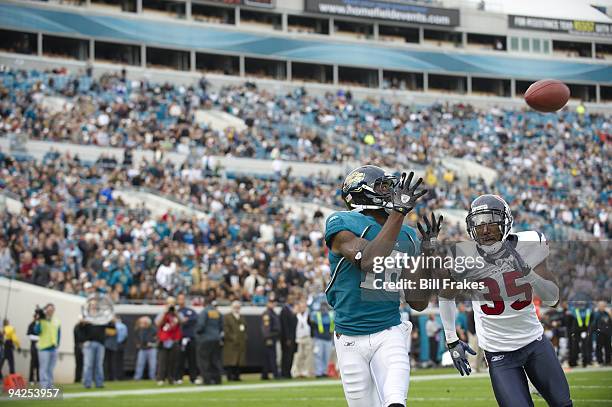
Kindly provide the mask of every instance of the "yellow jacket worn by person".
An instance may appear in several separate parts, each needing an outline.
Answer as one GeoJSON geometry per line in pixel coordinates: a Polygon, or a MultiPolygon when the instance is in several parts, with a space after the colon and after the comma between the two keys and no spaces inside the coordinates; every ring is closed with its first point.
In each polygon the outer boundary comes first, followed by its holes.
{"type": "Polygon", "coordinates": [[[14,327],[10,325],[5,325],[7,326],[4,326],[4,342],[11,341],[15,348],[19,349],[20,347],[20,343],[15,331],[14,327]]]}
{"type": "Polygon", "coordinates": [[[44,350],[56,348],[59,346],[60,336],[60,321],[54,318],[50,320],[43,319],[38,322],[35,328],[35,333],[39,335],[39,340],[37,345],[39,350],[44,350]]]}

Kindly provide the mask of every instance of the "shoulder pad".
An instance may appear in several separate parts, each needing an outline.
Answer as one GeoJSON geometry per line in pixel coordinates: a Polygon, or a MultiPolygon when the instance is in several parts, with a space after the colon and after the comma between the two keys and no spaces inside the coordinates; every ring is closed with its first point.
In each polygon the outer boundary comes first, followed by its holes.
{"type": "Polygon", "coordinates": [[[546,242],[546,239],[544,234],[540,232],[536,231],[525,231],[521,232],[514,233],[517,237],[519,242],[523,241],[528,242],[538,242],[542,243],[546,242]]]}
{"type": "Polygon", "coordinates": [[[550,255],[550,250],[545,237],[542,233],[535,231],[516,232],[518,240],[516,250],[522,255],[524,259],[530,266],[534,268],[545,260],[550,255]]]}
{"type": "Polygon", "coordinates": [[[361,224],[358,222],[363,222],[367,217],[360,212],[352,211],[339,211],[333,213],[327,218],[326,223],[326,228],[336,225],[341,224],[350,225],[361,224]]]}
{"type": "Polygon", "coordinates": [[[351,218],[352,211],[337,211],[328,216],[326,223],[332,222],[336,220],[337,219],[343,220],[351,218]]]}

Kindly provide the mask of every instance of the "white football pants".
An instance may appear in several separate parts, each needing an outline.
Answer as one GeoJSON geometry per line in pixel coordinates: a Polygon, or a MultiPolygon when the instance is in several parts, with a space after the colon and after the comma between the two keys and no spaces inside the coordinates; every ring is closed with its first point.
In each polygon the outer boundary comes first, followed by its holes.
{"type": "Polygon", "coordinates": [[[337,353],[338,364],[345,394],[349,407],[374,407],[378,406],[387,407],[394,403],[405,405],[409,385],[410,365],[408,343],[413,325],[407,320],[397,325],[375,334],[356,336],[341,335],[340,338],[334,335],[335,348],[337,353]]]}

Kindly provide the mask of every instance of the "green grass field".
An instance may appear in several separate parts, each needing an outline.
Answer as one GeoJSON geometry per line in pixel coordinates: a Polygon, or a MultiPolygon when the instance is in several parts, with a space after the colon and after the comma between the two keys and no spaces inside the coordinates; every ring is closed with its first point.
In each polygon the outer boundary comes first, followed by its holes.
{"type": "MultiPolygon", "coordinates": [[[[107,383],[105,389],[94,389],[86,391],[79,385],[64,385],[64,401],[37,401],[1,402],[5,405],[32,406],[47,406],[51,405],[99,407],[104,406],[188,407],[192,406],[218,407],[235,406],[262,407],[289,406],[293,407],[346,406],[340,382],[331,380],[287,380],[262,382],[255,376],[244,376],[244,382],[237,385],[229,384],[218,386],[194,386],[190,384],[158,387],[154,382],[135,382],[107,383]]],[[[484,374],[462,378],[449,369],[415,371],[411,378],[408,405],[468,407],[492,406],[496,405],[488,376],[484,374]]],[[[612,370],[589,370],[591,371],[576,370],[567,373],[575,406],[612,406],[612,370]]],[[[536,406],[546,406],[545,402],[537,396],[533,396],[536,406]]]]}

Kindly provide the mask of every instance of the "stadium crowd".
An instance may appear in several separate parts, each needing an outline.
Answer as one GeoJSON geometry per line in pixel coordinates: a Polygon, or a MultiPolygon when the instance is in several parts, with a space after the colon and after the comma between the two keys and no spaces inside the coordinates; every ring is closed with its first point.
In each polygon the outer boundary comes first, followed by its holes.
{"type": "Polygon", "coordinates": [[[608,218],[610,159],[610,121],[607,115],[591,114],[582,107],[576,111],[566,110],[554,115],[496,108],[478,109],[462,104],[437,104],[422,106],[353,99],[351,92],[340,91],[319,96],[309,95],[303,88],[287,93],[272,93],[251,83],[212,90],[204,78],[197,86],[188,87],[128,80],[125,71],[95,79],[87,75],[70,75],[61,70],[50,72],[4,70],[0,76],[3,86],[0,98],[1,128],[6,132],[26,133],[31,138],[79,143],[188,153],[193,146],[200,147],[206,156],[216,155],[336,163],[357,159],[394,168],[409,168],[412,162],[433,166],[430,185],[436,186],[445,175],[440,164],[449,156],[467,159],[497,170],[499,175],[493,186],[480,179],[470,179],[469,190],[458,184],[439,186],[439,194],[445,206],[463,208],[478,193],[494,189],[504,195],[515,211],[541,219],[543,224],[567,226],[586,231],[600,239],[611,235],[608,218]],[[195,119],[198,109],[220,109],[243,119],[248,127],[241,132],[231,127],[218,132],[195,119]],[[62,97],[61,108],[53,108],[49,97],[62,97]]]}
{"type": "MultiPolygon", "coordinates": [[[[15,194],[24,206],[20,214],[0,213],[3,227],[0,237],[0,272],[4,274],[16,272],[21,279],[68,292],[86,294],[87,282],[95,290],[109,293],[115,301],[159,300],[180,292],[203,293],[213,288],[220,299],[246,301],[262,306],[270,294],[283,303],[291,286],[303,287],[307,296],[323,292],[330,275],[322,238],[323,212],[305,215],[284,204],[284,199],[316,201],[316,196],[337,197],[337,181],[309,180],[287,177],[264,179],[244,175],[231,178],[207,174],[200,166],[175,168],[169,164],[142,162],[136,167],[113,163],[103,156],[95,163],[83,163],[77,158],[50,151],[41,162],[15,160],[1,153],[2,188],[15,194]],[[201,210],[202,215],[189,217],[170,213],[154,216],[143,207],[129,208],[116,191],[145,188],[201,210]]],[[[574,297],[579,289],[595,300],[612,293],[604,243],[598,245],[573,247],[575,262],[560,262],[555,268],[567,270],[562,274],[566,298],[574,297]],[[585,279],[585,284],[576,284],[577,279],[585,279]]],[[[449,224],[445,231],[445,240],[461,239],[461,226],[449,224]]],[[[410,217],[412,222],[431,205],[443,205],[434,197],[432,202],[422,206],[410,217]]],[[[553,250],[568,251],[561,243],[554,243],[553,250]]],[[[566,257],[552,255],[552,263],[566,257]]]]}
{"type": "MultiPolygon", "coordinates": [[[[372,161],[397,167],[415,162],[428,164],[424,180],[432,191],[426,207],[464,209],[475,196],[493,189],[502,193],[512,206],[518,229],[538,228],[551,237],[551,224],[570,225],[602,239],[610,235],[607,204],[609,124],[603,116],[566,112],[553,117],[496,109],[480,111],[464,105],[415,107],[364,100],[355,102],[348,91],[314,98],[302,90],[274,95],[251,84],[211,90],[205,80],[191,88],[126,80],[125,73],[104,75],[98,81],[87,75],[73,76],[61,71],[49,72],[4,70],[1,75],[0,124],[3,133],[25,133],[31,138],[127,148],[123,162],[102,155],[95,164],[49,151],[42,163],[17,161],[0,152],[3,175],[1,187],[16,194],[25,206],[21,215],[2,214],[4,230],[0,242],[0,273],[16,270],[21,278],[68,292],[86,294],[87,288],[110,293],[115,301],[159,300],[179,292],[202,293],[212,288],[220,299],[245,301],[263,305],[269,295],[283,301],[290,286],[301,286],[311,296],[321,292],[330,276],[321,239],[322,212],[309,217],[293,213],[283,200],[287,197],[339,208],[339,179],[324,177],[305,179],[290,176],[259,178],[251,176],[221,174],[208,157],[218,154],[313,161],[338,161],[367,155],[372,161]],[[185,218],[170,213],[155,217],[142,208],[128,209],[115,191],[124,187],[141,187],[199,209],[209,216],[185,218]],[[488,185],[481,179],[469,179],[467,185],[438,163],[445,156],[468,158],[499,171],[495,185],[488,185]],[[195,109],[222,109],[245,119],[248,129],[240,133],[231,127],[220,133],[194,121],[195,109]],[[159,155],[151,162],[132,163],[133,148],[186,152],[186,161],[177,167],[159,155]],[[62,97],[67,104],[60,110],[53,109],[47,97],[62,97]]],[[[603,262],[600,267],[567,270],[567,299],[576,295],[576,287],[594,299],[610,292],[603,262]],[[572,284],[577,273],[593,282],[582,285],[572,284]]],[[[448,241],[464,238],[462,225],[447,224],[444,231],[448,241]]],[[[423,210],[423,206],[409,218],[414,223],[423,210]]]]}
{"type": "MultiPolygon", "coordinates": [[[[194,193],[199,203],[211,216],[196,218],[183,218],[170,213],[157,217],[150,215],[144,208],[128,209],[119,197],[115,197],[112,189],[123,186],[145,185],[167,194],[182,197],[178,189],[185,187],[179,175],[174,179],[163,166],[148,166],[141,183],[137,174],[128,179],[128,171],[120,166],[115,171],[104,171],[100,165],[84,166],[76,158],[56,157],[50,153],[47,163],[21,162],[9,159],[3,161],[3,187],[17,194],[25,207],[20,214],[11,214],[7,211],[0,213],[3,228],[0,240],[0,261],[3,275],[17,270],[19,278],[73,293],[86,293],[87,283],[96,285],[92,289],[109,293],[117,301],[162,299],[186,290],[192,293],[218,290],[218,297],[230,301],[234,299],[265,303],[266,296],[275,294],[280,301],[286,297],[288,285],[304,286],[314,292],[321,292],[329,272],[321,244],[321,215],[305,217],[283,209],[276,188],[289,188],[293,181],[266,182],[248,177],[233,180],[213,178],[192,185],[191,191],[205,187],[205,192],[194,193]],[[256,296],[256,286],[265,286],[265,295],[256,296]]],[[[299,188],[294,188],[295,196],[299,196],[299,188]]]]}

